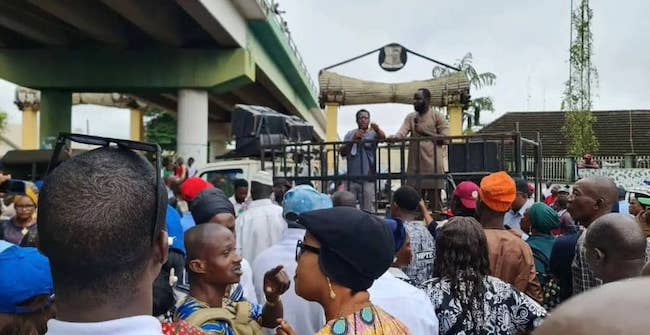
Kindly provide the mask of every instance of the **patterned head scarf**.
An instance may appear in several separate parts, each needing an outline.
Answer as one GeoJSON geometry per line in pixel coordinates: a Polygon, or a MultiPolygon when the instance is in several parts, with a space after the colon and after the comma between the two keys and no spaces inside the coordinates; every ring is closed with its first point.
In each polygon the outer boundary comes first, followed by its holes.
{"type": "Polygon", "coordinates": [[[547,205],[543,203],[536,203],[530,207],[529,212],[531,224],[533,228],[542,233],[548,234],[554,229],[559,228],[560,224],[558,215],[556,211],[547,205]]]}

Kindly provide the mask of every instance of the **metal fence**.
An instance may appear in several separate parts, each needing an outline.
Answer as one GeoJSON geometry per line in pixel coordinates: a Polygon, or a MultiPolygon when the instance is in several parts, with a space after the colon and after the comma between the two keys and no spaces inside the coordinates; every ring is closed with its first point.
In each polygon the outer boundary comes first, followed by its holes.
{"type": "Polygon", "coordinates": [[[596,162],[602,167],[600,168],[615,167],[620,168],[624,167],[624,156],[594,156],[593,159],[596,162]]]}
{"type": "MultiPolygon", "coordinates": [[[[575,164],[580,161],[573,162],[574,166],[567,167],[567,164],[571,164],[571,161],[564,157],[542,157],[542,168],[541,179],[545,181],[557,182],[558,183],[572,182],[567,175],[567,171],[576,168],[575,164]]],[[[594,156],[593,161],[597,162],[602,169],[613,168],[625,168],[625,156],[594,156]]],[[[650,156],[636,156],[634,162],[634,168],[643,168],[650,169],[650,156]]],[[[528,169],[535,163],[530,157],[526,162],[528,169]]]]}
{"type": "MultiPolygon", "coordinates": [[[[541,179],[544,181],[558,182],[558,183],[567,181],[566,170],[566,159],[561,157],[543,157],[542,160],[541,179]]],[[[528,158],[526,162],[527,166],[529,169],[535,164],[535,160],[532,158],[528,158]]]]}
{"type": "Polygon", "coordinates": [[[516,132],[463,136],[439,136],[393,140],[385,140],[353,142],[298,143],[261,146],[262,169],[272,171],[275,178],[283,178],[298,183],[310,183],[325,193],[332,193],[342,187],[349,190],[352,184],[371,183],[374,187],[374,209],[380,209],[391,202],[393,191],[401,185],[408,184],[419,190],[439,188],[428,186],[442,180],[447,194],[451,194],[457,182],[468,180],[479,182],[482,177],[492,172],[506,171],[513,175],[527,178],[539,186],[542,168],[540,159],[541,152],[536,141],[524,138],[516,132]],[[348,162],[341,153],[349,150],[364,151],[373,151],[375,158],[371,166],[364,166],[368,162],[362,158],[355,170],[372,171],[368,174],[348,171],[348,162]],[[417,155],[410,157],[410,151],[418,152],[425,146],[433,150],[434,158],[439,152],[445,161],[426,162],[417,155]],[[448,158],[447,174],[431,167],[446,163],[448,158]],[[522,156],[522,152],[535,152],[530,157],[522,156]],[[442,151],[445,147],[439,144],[448,144],[449,152],[442,151]]]}
{"type": "Polygon", "coordinates": [[[650,156],[637,156],[636,159],[636,167],[639,168],[650,168],[650,156]]]}

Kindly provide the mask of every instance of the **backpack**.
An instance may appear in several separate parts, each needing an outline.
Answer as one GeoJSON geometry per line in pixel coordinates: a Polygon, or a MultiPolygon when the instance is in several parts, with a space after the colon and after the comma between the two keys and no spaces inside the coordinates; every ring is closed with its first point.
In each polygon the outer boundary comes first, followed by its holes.
{"type": "Polygon", "coordinates": [[[560,304],[560,287],[559,282],[552,274],[550,270],[550,262],[547,256],[539,249],[532,247],[531,248],[535,259],[543,264],[544,272],[537,272],[537,276],[541,284],[543,296],[543,307],[548,311],[560,304]]]}
{"type": "Polygon", "coordinates": [[[244,301],[219,308],[205,308],[195,311],[189,318],[185,319],[186,322],[199,328],[205,323],[209,321],[219,321],[227,323],[234,331],[235,335],[263,335],[261,326],[254,320],[250,318],[252,307],[249,303],[244,301]]]}

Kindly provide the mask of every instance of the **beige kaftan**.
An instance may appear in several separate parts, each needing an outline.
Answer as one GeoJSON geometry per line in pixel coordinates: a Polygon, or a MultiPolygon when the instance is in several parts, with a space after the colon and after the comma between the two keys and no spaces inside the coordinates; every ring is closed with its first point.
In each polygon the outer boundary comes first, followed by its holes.
{"type": "MultiPolygon", "coordinates": [[[[417,142],[410,143],[408,156],[407,175],[421,175],[444,174],[445,170],[445,149],[443,145],[437,145],[432,141],[423,141],[420,141],[419,152],[417,142]],[[420,160],[419,173],[418,170],[418,156],[420,160]]],[[[448,136],[449,127],[448,123],[443,115],[430,109],[422,115],[417,112],[413,112],[407,115],[402,126],[397,133],[397,137],[404,138],[410,134],[411,137],[425,137],[437,135],[448,136]]],[[[444,179],[425,179],[421,181],[420,188],[425,189],[443,189],[445,184],[444,179]]],[[[411,178],[408,183],[416,186],[416,180],[411,178]]]]}

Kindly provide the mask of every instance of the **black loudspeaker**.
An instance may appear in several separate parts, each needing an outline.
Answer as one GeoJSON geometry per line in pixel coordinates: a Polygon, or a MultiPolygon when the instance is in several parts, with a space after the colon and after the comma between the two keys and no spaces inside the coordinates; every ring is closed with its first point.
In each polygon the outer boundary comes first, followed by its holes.
{"type": "Polygon", "coordinates": [[[278,145],[286,143],[287,139],[286,136],[279,134],[261,134],[257,137],[251,136],[237,138],[235,152],[240,156],[255,156],[260,155],[261,151],[260,144],[263,146],[270,145],[278,145]]]}
{"type": "Polygon", "coordinates": [[[476,172],[495,172],[499,171],[499,162],[497,142],[477,142],[475,143],[453,143],[449,145],[449,172],[453,173],[476,172]]]}

